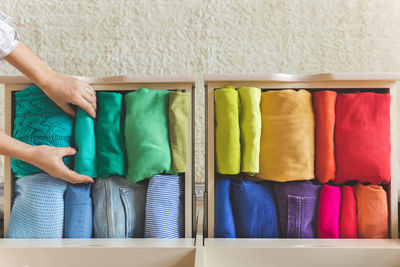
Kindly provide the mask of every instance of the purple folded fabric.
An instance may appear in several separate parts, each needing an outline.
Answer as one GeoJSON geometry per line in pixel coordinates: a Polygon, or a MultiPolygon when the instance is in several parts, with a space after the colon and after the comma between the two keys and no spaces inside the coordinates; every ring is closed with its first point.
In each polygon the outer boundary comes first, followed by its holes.
{"type": "Polygon", "coordinates": [[[318,205],[321,188],[321,185],[317,185],[309,181],[298,181],[294,182],[276,183],[274,188],[277,201],[281,232],[281,237],[294,238],[314,238],[316,234],[315,230],[317,221],[318,205]]]}
{"type": "Polygon", "coordinates": [[[341,196],[341,187],[337,186],[324,185],[322,188],[320,198],[318,217],[317,227],[317,231],[318,237],[323,238],[339,238],[339,222],[340,218],[341,196]]]}

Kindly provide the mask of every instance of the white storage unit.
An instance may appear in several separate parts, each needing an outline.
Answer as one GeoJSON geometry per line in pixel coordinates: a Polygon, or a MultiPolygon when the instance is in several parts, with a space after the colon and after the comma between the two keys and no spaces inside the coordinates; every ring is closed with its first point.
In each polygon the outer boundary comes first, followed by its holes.
{"type": "Polygon", "coordinates": [[[399,177],[397,151],[397,128],[396,81],[400,80],[400,73],[336,73],[332,74],[297,75],[283,74],[233,74],[205,75],[206,93],[206,175],[204,230],[205,235],[203,253],[204,266],[292,266],[400,266],[400,243],[398,239],[398,208],[397,185],[399,177]],[[339,239],[256,239],[214,239],[214,190],[215,168],[214,90],[226,85],[232,85],[237,88],[244,86],[265,89],[306,89],[310,91],[317,89],[328,89],[332,90],[343,89],[356,89],[360,91],[378,91],[390,93],[392,99],[391,104],[391,181],[388,186],[389,224],[391,239],[374,240],[370,239],[355,239],[351,240],[339,239]]]}
{"type": "MultiPolygon", "coordinates": [[[[180,90],[191,93],[191,120],[189,132],[187,170],[184,175],[185,193],[185,238],[173,240],[153,239],[66,239],[58,240],[40,239],[36,240],[6,239],[0,239],[0,266],[49,266],[99,266],[110,266],[116,263],[120,266],[170,266],[190,266],[194,264],[195,250],[195,228],[196,217],[195,210],[196,204],[194,186],[195,182],[194,173],[194,160],[193,156],[194,136],[193,122],[194,116],[194,77],[187,75],[182,76],[121,76],[97,78],[93,77],[76,77],[91,84],[96,91],[106,90],[113,91],[132,91],[143,87],[151,89],[180,90]]],[[[14,92],[29,87],[33,82],[25,76],[0,77],[0,83],[5,84],[5,132],[12,136],[13,126],[14,92]]],[[[5,166],[4,170],[5,186],[4,200],[5,204],[4,225],[4,233],[7,234],[13,197],[13,177],[11,169],[11,161],[10,157],[5,157],[5,166]]]]}

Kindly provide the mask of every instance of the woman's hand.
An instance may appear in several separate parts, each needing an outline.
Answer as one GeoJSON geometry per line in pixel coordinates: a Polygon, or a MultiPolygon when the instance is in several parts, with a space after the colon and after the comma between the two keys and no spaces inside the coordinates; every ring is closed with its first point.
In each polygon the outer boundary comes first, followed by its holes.
{"type": "Polygon", "coordinates": [[[32,155],[26,161],[36,166],[52,176],[67,181],[71,183],[92,183],[93,179],[90,177],[85,175],[79,174],[69,169],[64,163],[62,159],[66,156],[71,156],[76,154],[76,149],[69,147],[54,147],[43,145],[39,146],[33,146],[32,151],[28,154],[32,155]]]}
{"type": "Polygon", "coordinates": [[[61,74],[55,72],[46,78],[46,82],[39,85],[41,88],[48,96],[51,99],[67,113],[75,117],[75,112],[70,103],[78,106],[87,112],[91,117],[96,118],[96,94],[94,90],[90,85],[83,82],[74,78],[61,74]]]}

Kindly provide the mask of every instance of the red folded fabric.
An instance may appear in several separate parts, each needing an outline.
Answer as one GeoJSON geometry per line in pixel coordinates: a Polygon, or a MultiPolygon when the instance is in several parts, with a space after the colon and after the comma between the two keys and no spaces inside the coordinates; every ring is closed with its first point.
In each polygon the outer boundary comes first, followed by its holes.
{"type": "Polygon", "coordinates": [[[363,238],[388,238],[389,236],[388,208],[387,195],[385,190],[381,186],[377,185],[365,185],[358,183],[355,187],[355,193],[357,201],[357,211],[358,233],[358,237],[363,238]]]}
{"type": "Polygon", "coordinates": [[[335,163],[334,138],[335,118],[335,106],[337,93],[333,91],[321,91],[312,93],[313,99],[313,105],[315,118],[316,138],[316,147],[315,170],[315,177],[322,183],[327,183],[327,182],[335,179],[336,164],[335,163]]]}
{"type": "Polygon", "coordinates": [[[356,200],[353,187],[347,185],[342,187],[342,199],[341,203],[340,224],[340,238],[357,238],[357,207],[356,200]]]}
{"type": "Polygon", "coordinates": [[[321,238],[339,238],[339,220],[340,216],[341,196],[341,188],[338,186],[331,186],[325,184],[322,188],[320,196],[319,210],[318,214],[317,229],[317,236],[321,238]]]}
{"type": "Polygon", "coordinates": [[[336,176],[335,183],[340,184],[350,180],[355,180],[375,184],[387,184],[390,180],[390,156],[391,152],[390,135],[390,95],[386,94],[366,93],[355,93],[338,95],[336,103],[335,147],[336,161],[336,176]]]}

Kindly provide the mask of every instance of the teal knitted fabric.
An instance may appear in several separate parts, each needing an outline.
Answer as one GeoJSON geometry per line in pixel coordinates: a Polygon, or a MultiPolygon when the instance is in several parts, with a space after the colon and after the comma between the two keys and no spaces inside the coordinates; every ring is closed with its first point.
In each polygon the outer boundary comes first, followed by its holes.
{"type": "MultiPolygon", "coordinates": [[[[66,147],[70,146],[72,137],[73,122],[72,118],[68,115],[50,99],[43,92],[38,86],[34,85],[30,87],[15,93],[15,113],[13,137],[25,143],[32,145],[47,145],[57,147],[66,147]]],[[[21,177],[37,173],[44,172],[32,165],[17,159],[12,159],[11,165],[16,177],[21,177]]],[[[63,158],[65,165],[70,166],[71,161],[69,157],[63,158]]]]}

